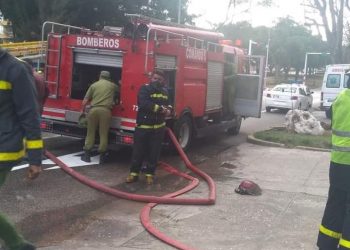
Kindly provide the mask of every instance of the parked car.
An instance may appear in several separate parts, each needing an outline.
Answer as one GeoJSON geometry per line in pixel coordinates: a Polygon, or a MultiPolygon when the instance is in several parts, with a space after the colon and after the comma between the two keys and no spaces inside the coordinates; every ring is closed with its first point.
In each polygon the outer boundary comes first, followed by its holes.
{"type": "Polygon", "coordinates": [[[266,91],[266,95],[265,102],[266,111],[269,112],[274,108],[283,109],[293,109],[308,110],[312,107],[313,99],[312,93],[313,94],[307,86],[303,84],[291,84],[284,83],[276,85],[273,89],[266,91]]]}

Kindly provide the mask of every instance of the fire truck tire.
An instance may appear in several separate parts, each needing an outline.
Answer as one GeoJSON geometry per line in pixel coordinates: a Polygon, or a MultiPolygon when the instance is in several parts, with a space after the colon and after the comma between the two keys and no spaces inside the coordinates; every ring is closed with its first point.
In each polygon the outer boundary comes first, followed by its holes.
{"type": "Polygon", "coordinates": [[[187,115],[183,115],[183,116],[179,118],[176,122],[174,126],[174,131],[177,139],[182,149],[185,151],[188,149],[192,141],[193,131],[193,126],[191,118],[187,115]]]}
{"type": "Polygon", "coordinates": [[[240,130],[242,119],[242,118],[240,115],[237,119],[237,120],[234,126],[229,128],[228,127],[227,133],[230,135],[238,135],[240,130]]]}

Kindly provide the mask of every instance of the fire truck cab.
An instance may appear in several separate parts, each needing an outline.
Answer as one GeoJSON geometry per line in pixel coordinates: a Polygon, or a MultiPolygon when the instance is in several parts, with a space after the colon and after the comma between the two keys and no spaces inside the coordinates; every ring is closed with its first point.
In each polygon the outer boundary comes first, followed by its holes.
{"type": "Polygon", "coordinates": [[[167,119],[167,124],[174,132],[183,148],[187,149],[194,137],[226,130],[230,134],[239,134],[242,117],[260,117],[263,86],[264,61],[262,56],[247,56],[242,49],[228,44],[221,33],[213,32],[192,27],[163,22],[137,15],[130,15],[131,22],[121,28],[115,27],[104,27],[102,31],[93,31],[78,27],[50,22],[43,23],[42,39],[47,41],[45,64],[45,81],[51,92],[44,108],[41,127],[44,131],[83,138],[87,130],[78,126],[82,100],[90,84],[97,80],[101,70],[110,71],[114,83],[120,85],[119,101],[113,108],[109,140],[111,144],[131,145],[133,141],[133,134],[136,124],[137,102],[137,94],[140,87],[149,82],[149,76],[154,69],[161,69],[165,72],[167,85],[169,91],[170,103],[174,108],[174,117],[167,119]],[[46,33],[46,26],[51,26],[51,30],[46,33]]]}

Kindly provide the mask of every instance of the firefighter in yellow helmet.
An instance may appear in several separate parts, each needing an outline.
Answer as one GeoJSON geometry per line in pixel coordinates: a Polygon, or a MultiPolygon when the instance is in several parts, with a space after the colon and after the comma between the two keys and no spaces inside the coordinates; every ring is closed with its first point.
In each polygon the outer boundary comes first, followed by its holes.
{"type": "MultiPolygon", "coordinates": [[[[37,177],[41,171],[41,166],[43,142],[41,136],[38,105],[36,97],[36,92],[34,84],[34,79],[23,63],[0,48],[0,187],[3,185],[13,166],[20,162],[27,151],[29,164],[28,178],[33,179],[37,177]]],[[[7,219],[4,215],[0,213],[0,239],[3,240],[8,250],[34,250],[35,246],[26,241],[19,233],[17,233],[14,227],[7,219]]]]}
{"type": "Polygon", "coordinates": [[[100,154],[100,164],[104,163],[107,157],[108,135],[109,130],[111,121],[112,113],[111,115],[112,108],[115,103],[118,96],[119,91],[119,87],[111,81],[111,77],[110,72],[106,71],[101,71],[99,80],[91,85],[88,90],[86,94],[82,103],[82,112],[84,113],[86,109],[86,105],[91,102],[91,107],[87,115],[87,135],[85,140],[84,155],[80,158],[84,161],[91,162],[90,155],[91,150],[94,145],[95,141],[95,133],[98,127],[99,131],[99,137],[100,141],[98,150],[100,154]]]}
{"type": "Polygon", "coordinates": [[[330,110],[328,111],[332,121],[332,148],[329,174],[330,184],[328,198],[319,232],[317,244],[320,250],[350,249],[350,88],[350,76],[347,72],[347,88],[340,93],[332,105],[330,110]]]}

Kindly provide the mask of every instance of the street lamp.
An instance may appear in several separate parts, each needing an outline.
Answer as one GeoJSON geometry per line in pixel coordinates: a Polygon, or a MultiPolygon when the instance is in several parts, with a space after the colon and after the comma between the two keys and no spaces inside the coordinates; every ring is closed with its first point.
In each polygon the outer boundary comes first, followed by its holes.
{"type": "Polygon", "coordinates": [[[248,55],[251,55],[252,44],[256,44],[258,43],[252,40],[249,40],[249,44],[248,55]]]}
{"type": "Polygon", "coordinates": [[[264,80],[264,88],[266,88],[267,78],[267,73],[269,69],[268,64],[269,53],[270,39],[270,29],[268,32],[268,41],[266,47],[266,58],[265,65],[264,80]]]}
{"type": "Polygon", "coordinates": [[[305,54],[305,61],[304,68],[303,81],[304,86],[306,82],[307,66],[308,55],[328,55],[331,53],[327,53],[313,52],[309,52],[305,54]]]}

